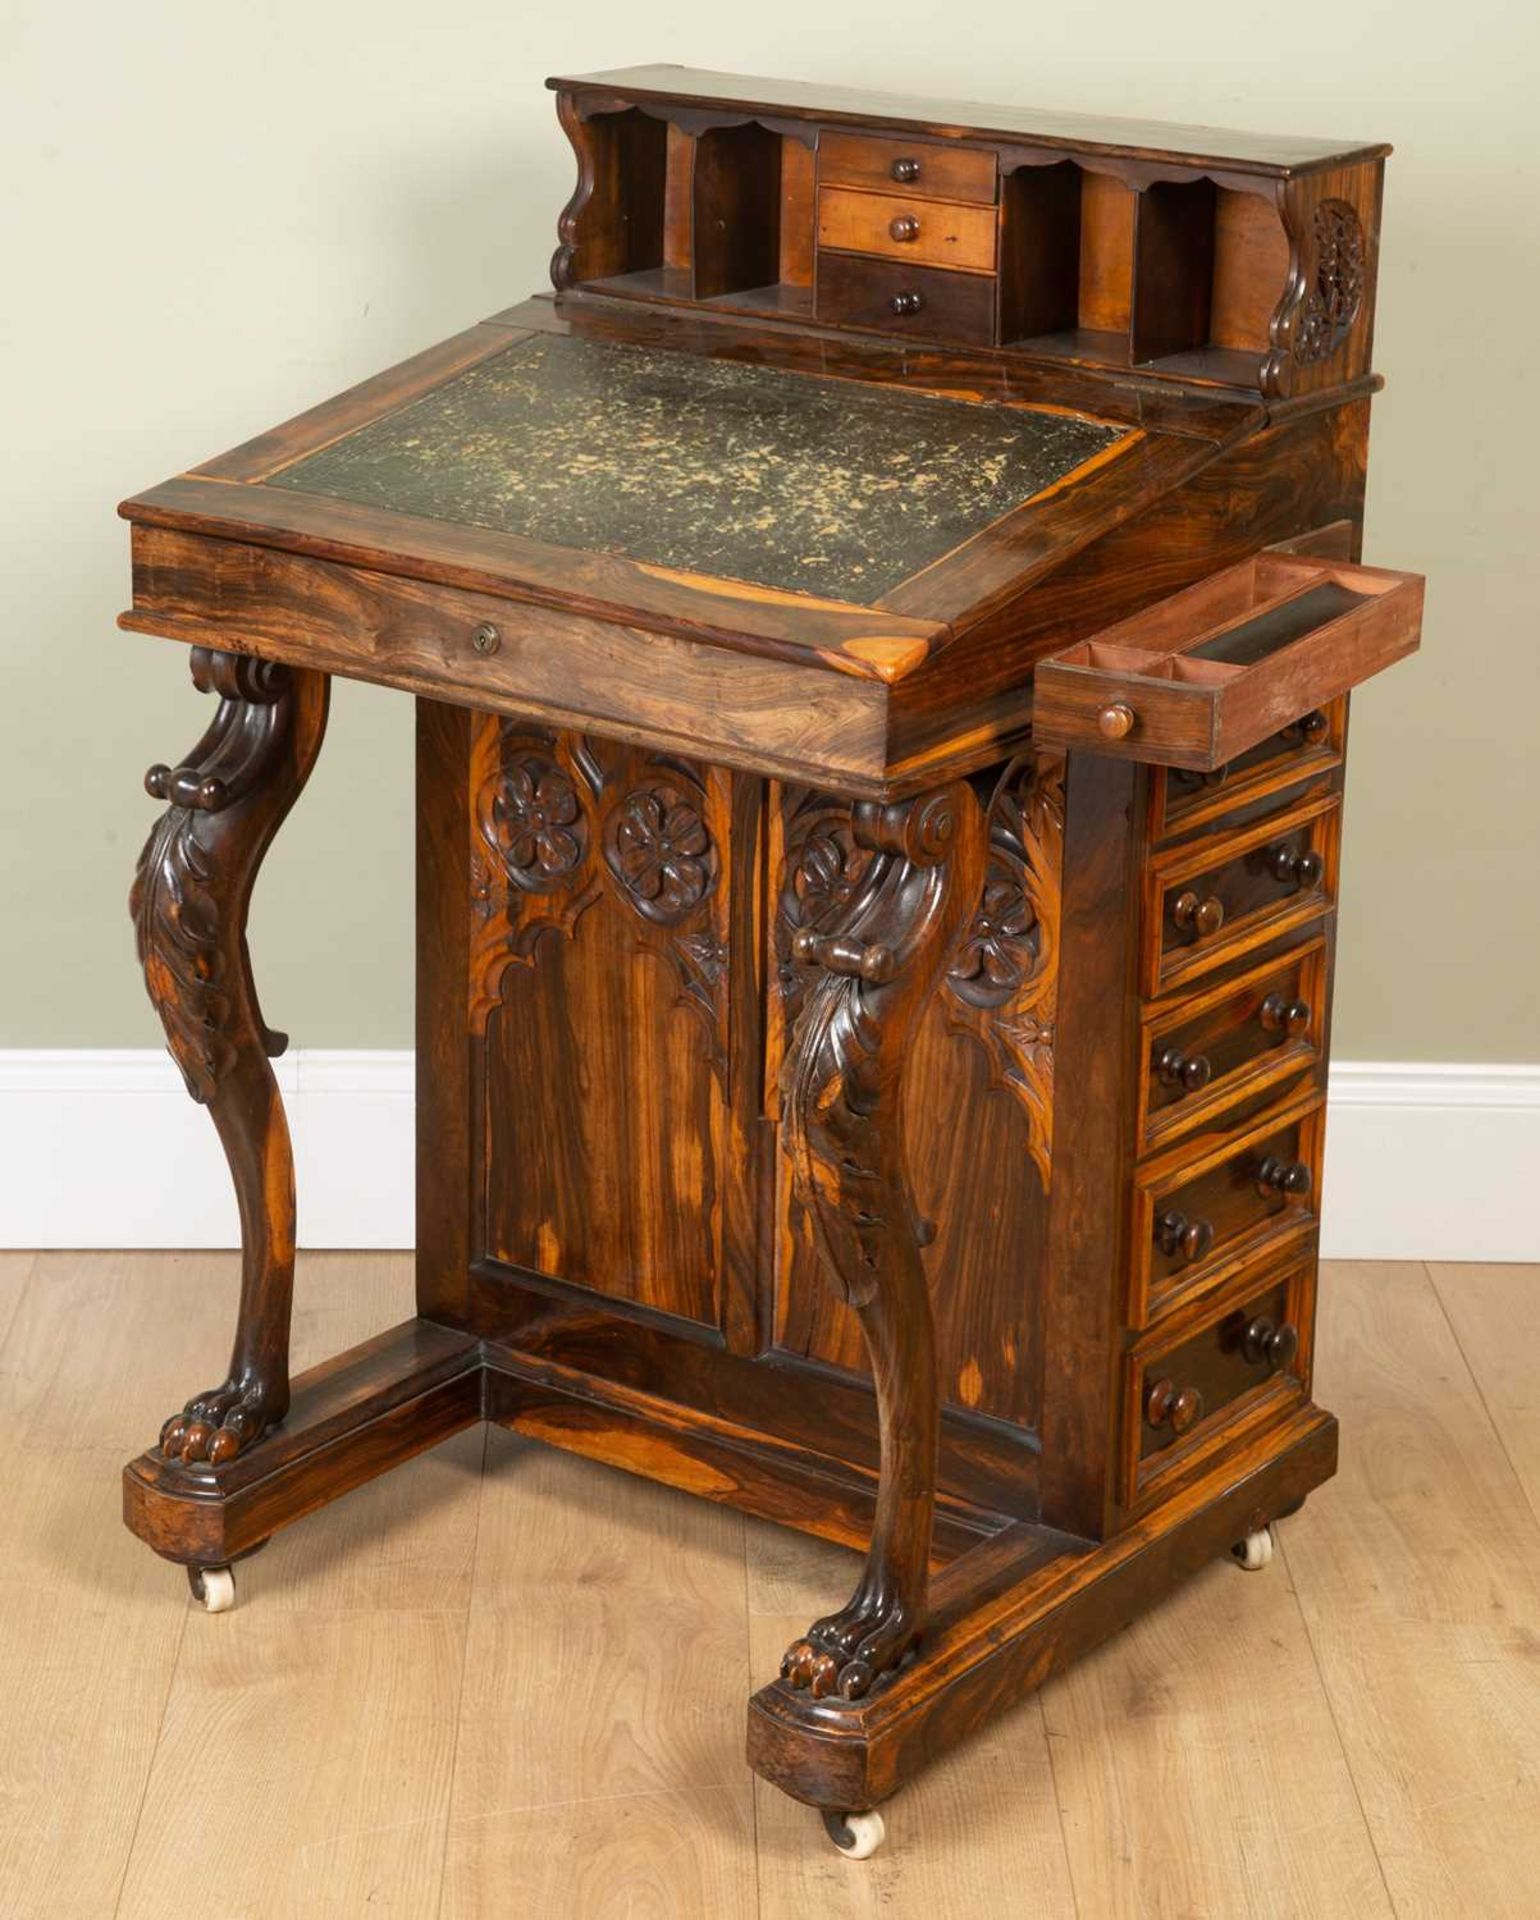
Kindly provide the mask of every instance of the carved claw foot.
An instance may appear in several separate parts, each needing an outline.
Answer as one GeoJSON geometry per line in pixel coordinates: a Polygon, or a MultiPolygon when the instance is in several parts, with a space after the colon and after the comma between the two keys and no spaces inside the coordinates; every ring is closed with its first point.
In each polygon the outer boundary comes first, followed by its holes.
{"type": "Polygon", "coordinates": [[[782,1660],[781,1677],[794,1687],[807,1689],[815,1699],[837,1694],[848,1701],[865,1697],[879,1678],[899,1667],[920,1636],[920,1622],[896,1599],[869,1598],[858,1592],[847,1607],[814,1623],[805,1637],[791,1644],[782,1660]]]}
{"type": "Polygon", "coordinates": [[[166,1459],[220,1465],[245,1450],[281,1420],[286,1409],[269,1404],[274,1396],[261,1384],[240,1384],[229,1381],[196,1397],[163,1425],[159,1440],[160,1451],[166,1459]]]}

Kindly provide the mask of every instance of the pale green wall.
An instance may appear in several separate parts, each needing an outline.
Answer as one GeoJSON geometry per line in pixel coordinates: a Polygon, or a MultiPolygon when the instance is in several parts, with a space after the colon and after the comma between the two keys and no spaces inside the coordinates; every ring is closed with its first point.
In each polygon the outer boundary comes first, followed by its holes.
{"type": "MultiPolygon", "coordinates": [[[[540,286],[573,166],[542,83],[545,74],[656,59],[953,96],[1396,142],[1387,195],[1377,363],[1391,384],[1376,406],[1367,557],[1431,575],[1425,652],[1358,699],[1349,805],[1337,1047],[1344,1057],[1494,1060],[1540,1058],[1540,807],[1531,736],[1540,701],[1533,315],[1540,303],[1540,42],[1532,0],[1299,1],[1262,11],[1225,0],[1103,0],[1095,7],[792,0],[751,10],[699,3],[522,8],[508,0],[273,0],[11,3],[0,17],[4,407],[0,462],[5,679],[0,764],[0,1046],[149,1045],[159,1039],[136,978],[124,905],[133,859],[154,810],[138,787],[145,764],[186,751],[204,722],[178,646],[114,632],[127,589],[127,539],[114,503],[540,286]]],[[[397,1046],[410,1043],[410,702],[340,682],[322,766],[269,861],[252,928],[268,1016],[310,1046],[397,1046]]]]}

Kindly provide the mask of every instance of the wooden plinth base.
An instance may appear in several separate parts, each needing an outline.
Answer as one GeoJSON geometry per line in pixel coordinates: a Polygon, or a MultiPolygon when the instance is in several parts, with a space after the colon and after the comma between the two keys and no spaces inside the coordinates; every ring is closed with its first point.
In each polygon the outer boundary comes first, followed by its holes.
{"type": "MultiPolygon", "coordinates": [[[[748,1758],[753,1769],[799,1801],[840,1812],[871,1808],[990,1717],[1157,1602],[1180,1581],[1279,1514],[1289,1512],[1336,1469],[1337,1425],[1331,1416],[1308,1405],[1113,1539],[1098,1544],[972,1510],[939,1514],[931,1622],[918,1656],[863,1702],[815,1700],[777,1680],[749,1701],[748,1758]]],[[[124,1515],[130,1529],[166,1558],[197,1567],[221,1566],[250,1553],[282,1527],[482,1419],[850,1545],[864,1545],[876,1488],[823,1459],[723,1423],[716,1433],[676,1418],[653,1396],[596,1391],[452,1328],[412,1319],[298,1378],[286,1423],[244,1455],[218,1468],[174,1464],[149,1451],[124,1468],[124,1515]]]]}

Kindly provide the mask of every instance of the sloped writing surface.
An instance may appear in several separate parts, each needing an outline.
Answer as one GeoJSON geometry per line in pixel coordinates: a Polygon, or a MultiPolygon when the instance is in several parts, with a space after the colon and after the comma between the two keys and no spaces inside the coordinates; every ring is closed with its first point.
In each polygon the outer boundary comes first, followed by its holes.
{"type": "Polygon", "coordinates": [[[267,484],[785,591],[870,603],[986,526],[1106,452],[1124,430],[1061,412],[981,404],[655,349],[545,336],[518,342],[418,399],[272,475],[267,484]]]}

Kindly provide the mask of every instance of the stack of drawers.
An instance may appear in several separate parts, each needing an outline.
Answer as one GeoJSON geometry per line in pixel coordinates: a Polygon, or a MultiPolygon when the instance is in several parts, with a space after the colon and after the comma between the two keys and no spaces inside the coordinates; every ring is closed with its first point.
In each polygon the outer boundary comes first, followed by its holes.
{"type": "Polygon", "coordinates": [[[821,324],[901,329],[912,324],[917,336],[987,346],[994,340],[997,275],[997,156],[993,150],[909,139],[887,139],[825,131],[819,143],[816,311],[821,324]]]}
{"type": "Polygon", "coordinates": [[[1216,777],[1153,770],[1143,877],[1136,1166],[1132,1182],[1119,1496],[1126,1510],[1142,1509],[1186,1482],[1218,1451],[1296,1407],[1308,1393],[1325,1092],[1324,1068],[1346,703],[1342,699],[1256,746],[1216,777]]]}

